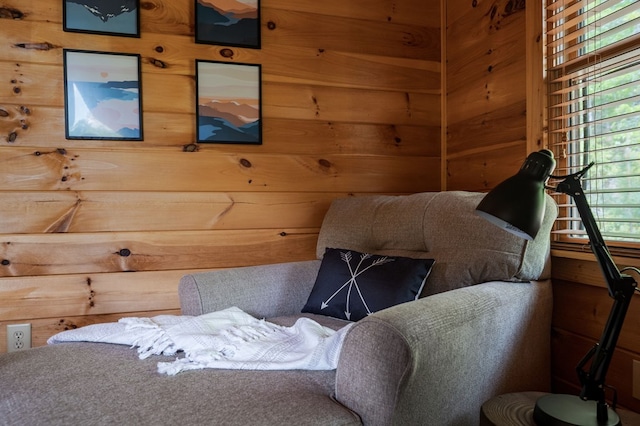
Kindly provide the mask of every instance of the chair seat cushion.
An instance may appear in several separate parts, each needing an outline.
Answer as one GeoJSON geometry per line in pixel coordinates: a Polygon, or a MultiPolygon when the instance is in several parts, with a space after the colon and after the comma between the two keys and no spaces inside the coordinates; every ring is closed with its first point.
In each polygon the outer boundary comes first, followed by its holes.
{"type": "Polygon", "coordinates": [[[0,418],[16,420],[16,424],[44,425],[95,424],[121,424],[242,425],[251,424],[272,425],[295,424],[318,425],[360,425],[359,417],[335,401],[329,396],[334,392],[335,371],[248,371],[211,369],[190,371],[168,376],[157,373],[155,364],[168,358],[156,356],[145,360],[138,359],[136,351],[126,346],[96,343],[66,343],[6,354],[0,357],[0,418]]]}

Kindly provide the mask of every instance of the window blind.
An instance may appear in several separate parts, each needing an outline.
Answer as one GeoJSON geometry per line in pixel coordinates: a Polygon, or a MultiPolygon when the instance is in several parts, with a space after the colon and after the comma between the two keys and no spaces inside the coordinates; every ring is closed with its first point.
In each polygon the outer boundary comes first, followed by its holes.
{"type": "MultiPolygon", "coordinates": [[[[640,247],[640,0],[546,0],[546,65],[548,120],[548,143],[556,158],[557,167],[553,175],[568,175],[579,171],[592,162],[596,163],[582,178],[583,188],[601,232],[608,244],[628,245],[640,247]]],[[[578,213],[571,198],[563,194],[553,194],[560,208],[560,215],[554,231],[556,241],[585,242],[587,238],[578,213]]]]}

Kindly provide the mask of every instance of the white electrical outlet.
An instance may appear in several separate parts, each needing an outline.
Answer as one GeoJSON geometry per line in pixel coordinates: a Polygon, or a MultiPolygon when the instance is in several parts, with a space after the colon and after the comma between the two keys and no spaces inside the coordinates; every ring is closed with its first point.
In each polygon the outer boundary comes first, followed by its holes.
{"type": "Polygon", "coordinates": [[[17,324],[7,325],[7,352],[13,352],[23,350],[31,348],[31,324],[17,324]]]}

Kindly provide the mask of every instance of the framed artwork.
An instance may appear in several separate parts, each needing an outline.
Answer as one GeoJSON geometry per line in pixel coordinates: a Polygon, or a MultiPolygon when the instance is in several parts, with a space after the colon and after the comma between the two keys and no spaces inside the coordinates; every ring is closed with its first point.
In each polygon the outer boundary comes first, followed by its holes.
{"type": "Polygon", "coordinates": [[[196,99],[197,121],[197,142],[210,143],[261,144],[262,137],[261,114],[261,66],[254,64],[227,63],[221,62],[196,60],[196,77],[197,95],[196,99]]]}
{"type": "Polygon", "coordinates": [[[140,0],[63,0],[63,31],[91,33],[131,37],[140,37],[140,25],[139,10],[140,0]]]}
{"type": "Polygon", "coordinates": [[[196,43],[212,44],[253,48],[260,48],[260,0],[195,0],[195,19],[196,23],[195,38],[196,43]]]}
{"type": "Polygon", "coordinates": [[[140,55],[64,49],[65,132],[66,139],[143,140],[142,117],[140,55]]]}

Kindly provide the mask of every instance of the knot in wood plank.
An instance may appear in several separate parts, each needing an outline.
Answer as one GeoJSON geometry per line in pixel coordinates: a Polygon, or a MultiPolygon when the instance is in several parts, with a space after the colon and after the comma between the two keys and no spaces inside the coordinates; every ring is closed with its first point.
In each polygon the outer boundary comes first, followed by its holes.
{"type": "Polygon", "coordinates": [[[140,8],[146,10],[152,10],[157,8],[158,7],[154,2],[150,1],[142,1],[140,4],[140,8]]]}
{"type": "Polygon", "coordinates": [[[20,10],[12,8],[0,7],[0,18],[3,19],[17,19],[15,20],[23,19],[24,15],[20,10]]]}
{"type": "Polygon", "coordinates": [[[327,169],[331,168],[332,164],[329,160],[323,159],[319,159],[318,162],[319,165],[323,168],[327,169]]]}
{"type": "Polygon", "coordinates": [[[18,43],[14,44],[14,47],[33,50],[40,50],[47,51],[52,49],[56,47],[52,44],[47,42],[42,42],[44,43],[18,43]]]}
{"type": "Polygon", "coordinates": [[[225,58],[233,58],[234,54],[234,50],[228,48],[224,48],[220,50],[220,55],[225,58]]]}
{"type": "Polygon", "coordinates": [[[156,67],[161,68],[163,69],[168,67],[168,66],[165,62],[158,59],[153,58],[149,58],[149,63],[156,67]]]}

